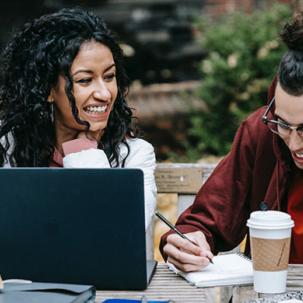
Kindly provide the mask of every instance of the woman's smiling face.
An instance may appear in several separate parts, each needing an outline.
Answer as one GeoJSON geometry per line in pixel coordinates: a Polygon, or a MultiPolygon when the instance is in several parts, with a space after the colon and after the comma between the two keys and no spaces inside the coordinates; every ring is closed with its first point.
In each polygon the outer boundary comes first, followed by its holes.
{"type": "MultiPolygon", "coordinates": [[[[116,77],[116,68],[112,53],[108,47],[100,43],[93,41],[83,43],[71,66],[71,74],[73,81],[73,94],[75,98],[77,108],[79,112],[78,116],[83,121],[90,123],[89,133],[95,138],[100,139],[104,130],[107,125],[109,116],[117,96],[118,91],[116,77]]],[[[57,138],[63,138],[63,141],[74,139],[79,132],[86,130],[86,126],[78,123],[73,116],[72,111],[65,89],[66,80],[63,76],[59,76],[58,84],[51,91],[49,101],[54,101],[54,120],[57,138]]]]}

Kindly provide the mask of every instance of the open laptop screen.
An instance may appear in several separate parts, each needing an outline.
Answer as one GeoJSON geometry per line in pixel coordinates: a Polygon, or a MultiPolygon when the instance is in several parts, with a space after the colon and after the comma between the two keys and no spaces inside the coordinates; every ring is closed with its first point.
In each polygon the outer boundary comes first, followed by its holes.
{"type": "Polygon", "coordinates": [[[4,279],[15,278],[29,279],[34,281],[88,284],[93,284],[99,289],[143,289],[147,287],[148,281],[145,245],[144,197],[143,171],[137,169],[73,169],[51,168],[1,168],[0,173],[1,199],[0,206],[0,269],[4,279]]]}

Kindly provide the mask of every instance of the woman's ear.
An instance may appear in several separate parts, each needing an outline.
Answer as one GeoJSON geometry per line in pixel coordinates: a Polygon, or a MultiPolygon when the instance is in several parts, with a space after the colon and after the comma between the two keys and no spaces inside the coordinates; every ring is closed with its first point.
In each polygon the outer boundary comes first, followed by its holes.
{"type": "Polygon", "coordinates": [[[51,89],[51,91],[47,99],[47,102],[52,103],[54,102],[53,93],[53,89],[51,89]]]}

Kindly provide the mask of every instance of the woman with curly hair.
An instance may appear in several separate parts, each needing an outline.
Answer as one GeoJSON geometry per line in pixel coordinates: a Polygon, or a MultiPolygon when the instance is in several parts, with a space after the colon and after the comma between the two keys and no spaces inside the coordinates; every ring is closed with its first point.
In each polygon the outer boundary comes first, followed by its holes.
{"type": "Polygon", "coordinates": [[[128,84],[122,63],[122,52],[113,35],[104,23],[95,15],[80,9],[63,9],[58,12],[40,17],[25,25],[23,29],[15,35],[4,50],[0,60],[0,139],[0,161],[2,166],[33,167],[124,167],[141,168],[144,172],[146,215],[146,226],[150,222],[155,206],[156,187],[154,177],[155,160],[154,149],[149,143],[138,137],[138,133],[132,125],[132,112],[125,100],[128,84]]]}

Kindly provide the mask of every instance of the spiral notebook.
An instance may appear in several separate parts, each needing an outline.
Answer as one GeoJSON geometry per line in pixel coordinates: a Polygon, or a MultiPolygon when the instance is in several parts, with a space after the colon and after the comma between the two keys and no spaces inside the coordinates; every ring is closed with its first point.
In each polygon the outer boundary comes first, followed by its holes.
{"type": "Polygon", "coordinates": [[[215,256],[213,259],[213,264],[210,263],[207,267],[200,271],[187,273],[177,269],[176,267],[171,264],[168,264],[170,269],[184,278],[191,284],[197,287],[206,287],[221,286],[234,285],[253,284],[253,269],[251,260],[242,254],[232,254],[226,254],[215,256]]]}

